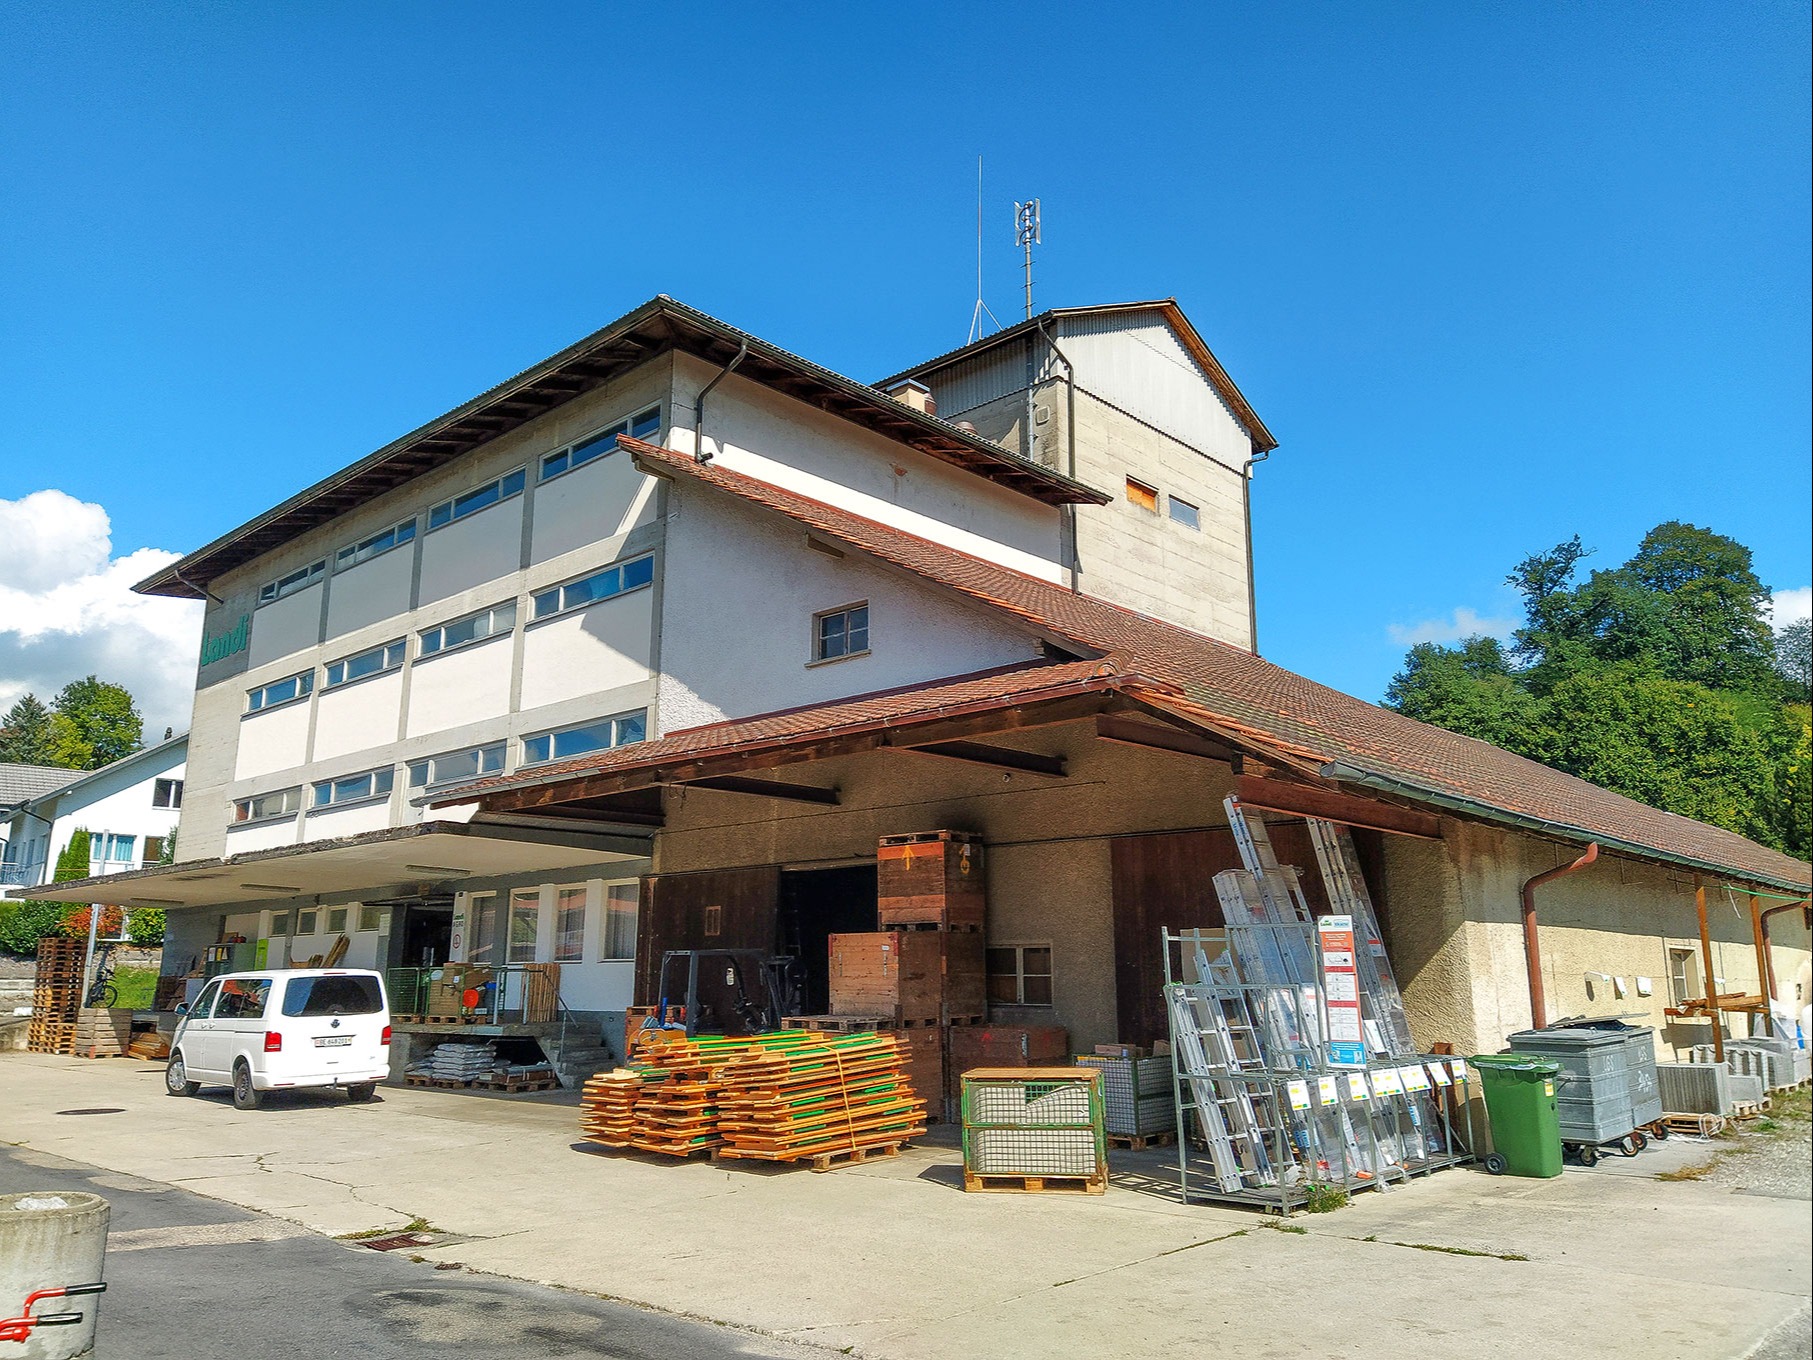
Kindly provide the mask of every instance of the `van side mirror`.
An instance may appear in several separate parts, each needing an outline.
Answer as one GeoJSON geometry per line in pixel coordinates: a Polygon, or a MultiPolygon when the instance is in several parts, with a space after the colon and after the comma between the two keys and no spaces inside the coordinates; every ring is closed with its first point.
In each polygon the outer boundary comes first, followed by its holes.
{"type": "Polygon", "coordinates": [[[182,1016],[188,1015],[189,1011],[189,1006],[187,1002],[181,1002],[176,1005],[175,1010],[175,1014],[182,1016]]]}

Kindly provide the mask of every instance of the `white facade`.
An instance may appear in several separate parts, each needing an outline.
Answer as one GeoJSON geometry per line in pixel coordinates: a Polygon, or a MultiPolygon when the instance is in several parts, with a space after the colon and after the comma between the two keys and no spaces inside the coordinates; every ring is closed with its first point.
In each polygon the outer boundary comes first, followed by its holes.
{"type": "Polygon", "coordinates": [[[23,889],[51,880],[59,858],[78,829],[91,832],[89,872],[96,877],[157,864],[169,839],[175,832],[183,800],[187,737],[178,737],[140,751],[100,769],[80,775],[64,787],[18,806],[0,825],[4,869],[0,884],[10,897],[30,896],[23,889]]]}
{"type": "MultiPolygon", "coordinates": [[[[207,582],[209,604],[192,731],[192,774],[178,857],[188,861],[343,838],[421,821],[417,800],[439,787],[731,719],[1037,661],[1043,644],[1034,629],[958,604],[909,575],[819,543],[728,497],[643,475],[625,451],[587,441],[629,422],[655,442],[1048,582],[1070,578],[1076,530],[1069,512],[742,374],[673,348],[207,582]],[[825,655],[824,618],[862,619],[861,646],[825,655]],[[693,428],[702,396],[707,401],[702,438],[693,428]]],[[[444,883],[455,913],[449,957],[562,964],[562,999],[571,1009],[619,1011],[631,1000],[635,883],[646,860],[611,870],[444,883]]],[[[348,924],[352,963],[409,962],[383,885],[370,903],[256,903],[183,928],[185,945],[203,945],[208,928],[258,942],[269,960],[306,961],[348,924]]],[[[1111,346],[1155,343],[1137,334],[1113,339],[1095,367],[1130,402],[1149,389],[1148,418],[1182,424],[1198,439],[1226,407],[1177,390],[1176,354],[1130,359],[1111,346]]],[[[1219,500],[1215,531],[1178,545],[1186,554],[1226,535],[1219,500]]],[[[1187,593],[1209,587],[1160,557],[1155,571],[1182,576],[1187,593]]],[[[1244,569],[1222,593],[1244,596],[1244,569]]],[[[1191,461],[1178,475],[1207,476],[1191,461]]]]}

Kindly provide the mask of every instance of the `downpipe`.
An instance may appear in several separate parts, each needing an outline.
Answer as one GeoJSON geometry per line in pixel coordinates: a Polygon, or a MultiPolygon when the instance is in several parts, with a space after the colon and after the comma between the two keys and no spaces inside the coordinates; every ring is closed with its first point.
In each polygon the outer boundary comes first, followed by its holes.
{"type": "Polygon", "coordinates": [[[717,385],[738,368],[748,354],[749,346],[746,339],[740,343],[739,351],[730,361],[697,395],[694,405],[695,461],[702,466],[711,462],[712,455],[706,451],[704,440],[704,419],[707,397],[717,385]]]}
{"type": "Polygon", "coordinates": [[[1547,1028],[1546,1003],[1541,972],[1541,960],[1534,891],[1544,884],[1577,871],[1593,863],[1598,858],[1599,848],[1597,841],[1589,844],[1584,854],[1570,863],[1535,875],[1524,883],[1521,891],[1522,923],[1533,1029],[1547,1028]]]}

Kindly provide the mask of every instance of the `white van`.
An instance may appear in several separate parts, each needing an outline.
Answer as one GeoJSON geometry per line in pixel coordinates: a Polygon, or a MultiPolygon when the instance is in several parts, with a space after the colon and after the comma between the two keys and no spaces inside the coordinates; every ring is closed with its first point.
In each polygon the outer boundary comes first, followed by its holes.
{"type": "Polygon", "coordinates": [[[265,1090],[343,1086],[353,1102],[371,1100],[377,1084],[388,1076],[392,1032],[382,976],[369,970],[286,969],[229,974],[210,980],[191,1004],[178,1007],[179,1020],[166,1073],[166,1091],[173,1096],[191,1096],[204,1084],[231,1084],[236,1108],[256,1109],[265,1090]]]}

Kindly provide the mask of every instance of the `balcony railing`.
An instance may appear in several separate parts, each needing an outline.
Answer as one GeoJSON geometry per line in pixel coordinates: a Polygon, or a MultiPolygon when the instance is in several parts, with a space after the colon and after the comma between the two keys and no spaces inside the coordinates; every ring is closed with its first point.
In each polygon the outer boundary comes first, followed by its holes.
{"type": "Polygon", "coordinates": [[[43,881],[45,865],[0,864],[0,887],[20,887],[33,886],[43,881]]]}

